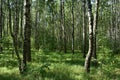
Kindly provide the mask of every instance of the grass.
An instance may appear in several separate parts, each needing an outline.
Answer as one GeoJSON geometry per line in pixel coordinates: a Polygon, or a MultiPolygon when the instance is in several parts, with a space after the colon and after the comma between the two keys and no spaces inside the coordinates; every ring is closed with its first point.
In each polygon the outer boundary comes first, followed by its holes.
{"type": "Polygon", "coordinates": [[[8,50],[7,52],[7,50],[1,54],[0,55],[0,80],[120,80],[120,55],[116,55],[112,56],[109,54],[105,54],[99,53],[98,56],[98,61],[99,63],[97,67],[93,66],[93,63],[91,66],[91,72],[88,74],[87,75],[84,71],[84,58],[82,58],[82,54],[80,53],[75,53],[73,56],[72,53],[66,53],[52,52],[40,50],[41,51],[32,51],[32,62],[28,63],[28,69],[26,73],[27,74],[21,75],[19,73],[17,61],[15,56],[13,59],[12,54],[12,52],[8,50]]]}

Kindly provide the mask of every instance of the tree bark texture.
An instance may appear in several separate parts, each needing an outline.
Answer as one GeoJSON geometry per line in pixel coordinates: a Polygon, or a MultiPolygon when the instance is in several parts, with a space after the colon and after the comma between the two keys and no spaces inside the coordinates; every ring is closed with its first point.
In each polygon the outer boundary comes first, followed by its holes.
{"type": "Polygon", "coordinates": [[[72,0],[72,52],[74,55],[74,0],[72,0]]]}
{"type": "Polygon", "coordinates": [[[87,0],[88,9],[88,13],[89,25],[89,49],[85,59],[85,70],[88,74],[90,71],[90,63],[93,51],[93,20],[92,9],[91,0],[87,0]]]}
{"type": "Polygon", "coordinates": [[[87,32],[86,25],[86,9],[85,4],[86,6],[86,0],[83,0],[83,56],[85,59],[86,53],[86,36],[87,32]]]}
{"type": "Polygon", "coordinates": [[[30,40],[31,36],[31,29],[32,25],[31,24],[31,20],[30,7],[31,5],[30,0],[26,0],[25,4],[26,2],[25,11],[25,19],[26,23],[25,21],[24,34],[24,38],[23,51],[23,62],[26,67],[26,61],[31,61],[31,38],[30,40]]]}
{"type": "Polygon", "coordinates": [[[94,21],[93,24],[94,22],[93,27],[93,55],[94,59],[97,59],[96,50],[96,36],[97,28],[98,24],[97,26],[98,22],[98,14],[99,4],[99,0],[96,0],[95,9],[94,17],[94,21]]]}

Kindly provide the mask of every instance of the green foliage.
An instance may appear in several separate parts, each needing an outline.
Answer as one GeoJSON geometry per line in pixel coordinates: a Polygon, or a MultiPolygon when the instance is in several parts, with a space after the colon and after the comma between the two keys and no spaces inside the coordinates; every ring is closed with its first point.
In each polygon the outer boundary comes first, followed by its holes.
{"type": "Polygon", "coordinates": [[[72,70],[70,69],[69,65],[63,64],[58,64],[54,65],[54,66],[52,71],[48,73],[48,77],[52,77],[53,79],[54,80],[73,80],[72,76],[71,75],[72,70]]]}
{"type": "Polygon", "coordinates": [[[115,80],[113,79],[119,80],[120,78],[120,69],[119,67],[120,63],[119,55],[114,55],[114,56],[109,53],[110,52],[109,49],[105,49],[105,53],[98,53],[98,66],[96,67],[91,66],[91,72],[90,74],[84,73],[84,60],[79,52],[73,55],[70,53],[62,53],[46,51],[42,50],[38,51],[32,51],[32,54],[33,58],[32,62],[28,63],[28,67],[27,71],[24,75],[20,75],[19,72],[17,65],[17,62],[14,57],[13,59],[11,56],[12,55],[7,53],[10,51],[6,51],[8,52],[4,54],[0,54],[0,80],[115,80]]]}
{"type": "MultiPolygon", "coordinates": [[[[83,28],[82,25],[83,21],[81,20],[83,19],[82,0],[73,0],[74,2],[74,13],[75,39],[74,44],[75,42],[75,54],[71,54],[72,36],[72,17],[71,12],[72,0],[65,0],[63,14],[64,12],[65,23],[64,23],[66,30],[67,48],[70,53],[56,52],[50,52],[52,51],[56,51],[60,50],[58,49],[61,44],[59,42],[61,41],[60,37],[61,33],[63,39],[63,31],[60,30],[60,0],[32,0],[31,12],[32,24],[31,46],[32,48],[32,62],[28,63],[27,64],[27,70],[25,74],[21,75],[19,73],[18,67],[18,63],[16,57],[12,55],[14,53],[13,42],[12,38],[9,34],[10,32],[8,28],[10,27],[9,24],[9,14],[8,1],[6,0],[0,0],[3,1],[2,7],[3,5],[3,21],[2,21],[4,26],[3,29],[3,35],[0,46],[4,47],[3,48],[3,52],[0,53],[0,80],[120,80],[120,54],[119,56],[120,49],[120,45],[119,38],[120,40],[119,27],[119,1],[117,0],[114,1],[110,0],[100,0],[99,15],[97,34],[97,46],[98,64],[97,66],[93,66],[93,61],[92,59],[91,66],[91,73],[87,74],[88,73],[84,73],[84,58],[81,57],[82,53],[76,53],[77,50],[82,51],[83,46],[82,33],[83,28]],[[38,50],[34,50],[35,37],[35,30],[37,34],[36,39],[38,41],[36,45],[38,45],[39,49],[38,50]],[[38,13],[36,17],[36,15],[37,11],[38,13]],[[36,24],[37,26],[34,25],[36,24]],[[36,28],[37,30],[34,29],[36,28]],[[111,30],[111,35],[110,33],[111,30]]],[[[15,13],[15,9],[16,3],[15,5],[15,0],[10,0],[11,16],[11,18],[12,32],[14,28],[16,20],[15,13]]],[[[21,38],[22,30],[23,26],[18,26],[20,27],[19,32],[21,33],[17,35],[19,36],[18,42],[19,48],[20,49],[19,53],[22,53],[23,42],[23,38],[21,38]]],[[[19,20],[19,25],[24,22],[24,18],[23,16],[23,21],[20,20],[22,20],[22,16],[21,12],[26,8],[22,9],[20,8],[24,7],[19,3],[19,7],[20,11],[18,15],[20,19],[19,20]]],[[[87,35],[86,48],[86,53],[88,50],[88,30],[86,30],[87,35]]],[[[86,13],[86,22],[85,26],[88,26],[87,15],[86,13]]],[[[95,12],[93,6],[93,13],[95,12]]],[[[22,54],[20,54],[21,59],[22,58],[22,54]]],[[[87,13],[87,9],[86,7],[86,11],[87,13]]]]}
{"type": "Polygon", "coordinates": [[[10,48],[12,45],[12,40],[10,36],[4,36],[2,39],[2,47],[5,48],[10,48]]]}

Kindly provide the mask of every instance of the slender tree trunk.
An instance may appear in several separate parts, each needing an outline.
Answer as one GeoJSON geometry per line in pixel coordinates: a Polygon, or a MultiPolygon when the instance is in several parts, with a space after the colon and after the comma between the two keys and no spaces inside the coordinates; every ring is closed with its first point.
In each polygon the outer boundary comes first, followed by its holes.
{"type": "Polygon", "coordinates": [[[19,13],[18,10],[19,12],[18,7],[18,1],[14,2],[16,3],[16,8],[15,13],[16,11],[15,16],[15,24],[14,22],[15,26],[14,24],[13,29],[12,31],[12,23],[11,18],[12,20],[11,15],[12,17],[11,12],[10,1],[8,0],[8,4],[9,14],[9,27],[11,36],[13,39],[13,43],[15,51],[17,58],[19,66],[19,71],[22,72],[22,68],[21,59],[19,55],[18,48],[18,38],[19,24],[19,15],[18,17],[19,13]]]}
{"type": "Polygon", "coordinates": [[[83,56],[85,59],[86,53],[86,31],[87,33],[86,24],[85,26],[86,22],[86,9],[85,4],[86,6],[86,0],[83,0],[83,56]]]}
{"type": "Polygon", "coordinates": [[[74,55],[74,0],[72,0],[72,52],[74,55]]]}
{"type": "Polygon", "coordinates": [[[25,4],[26,2],[25,11],[25,19],[26,23],[25,21],[24,34],[24,38],[23,51],[23,58],[24,68],[24,72],[26,69],[27,61],[31,61],[31,38],[30,40],[31,34],[31,26],[32,28],[31,24],[31,20],[30,7],[31,5],[30,0],[26,0],[25,4]]]}
{"type": "Polygon", "coordinates": [[[24,4],[24,0],[21,0],[21,22],[20,27],[21,25],[20,30],[20,35],[23,41],[23,17],[24,9],[23,11],[24,4]]]}
{"type": "Polygon", "coordinates": [[[38,43],[39,45],[38,40],[38,21],[37,23],[38,19],[38,11],[36,11],[36,13],[35,17],[36,15],[35,20],[35,43],[34,41],[35,45],[35,49],[37,49],[38,51],[39,47],[38,43]]]}
{"type": "Polygon", "coordinates": [[[7,21],[6,33],[7,36],[9,33],[9,18],[8,16],[6,23],[7,21]]]}
{"type": "Polygon", "coordinates": [[[59,35],[59,49],[61,53],[63,43],[62,38],[62,0],[60,0],[60,22],[59,35]]]}
{"type": "Polygon", "coordinates": [[[53,10],[52,13],[52,18],[51,16],[52,20],[51,18],[52,26],[52,42],[53,40],[52,45],[52,50],[55,50],[55,19],[54,21],[55,15],[53,10]]]}
{"type": "Polygon", "coordinates": [[[93,20],[92,9],[91,0],[87,0],[88,9],[88,13],[89,23],[89,49],[87,55],[85,59],[85,70],[88,74],[90,71],[90,63],[93,51],[93,20]]]}
{"type": "Polygon", "coordinates": [[[37,31],[38,27],[37,29],[38,25],[38,21],[37,23],[38,19],[38,13],[39,15],[38,11],[38,7],[37,9],[38,5],[38,1],[36,1],[36,7],[35,20],[35,26],[34,37],[35,37],[34,42],[35,49],[39,50],[37,49],[39,49],[38,45],[37,41],[38,43],[37,39],[38,35],[37,34],[38,32],[37,31]]]}
{"type": "Polygon", "coordinates": [[[9,24],[10,32],[11,36],[13,36],[12,29],[12,18],[10,5],[10,1],[8,0],[8,4],[9,16],[9,24]]]}
{"type": "MultiPolygon", "coordinates": [[[[13,46],[14,46],[15,51],[16,55],[18,55],[19,56],[19,53],[18,53],[18,34],[19,34],[19,9],[18,8],[20,8],[18,7],[18,1],[17,0],[15,1],[15,6],[16,8],[15,8],[15,13],[14,14],[15,14],[15,17],[13,18],[14,19],[14,23],[13,23],[14,25],[13,25],[13,32],[11,31],[12,32],[11,35],[13,39],[13,46]]],[[[11,28],[12,26],[10,26],[11,29],[10,30],[12,30],[12,28],[11,28]]],[[[11,13],[8,14],[11,15],[11,13]]],[[[11,23],[10,24],[11,25],[11,23]]],[[[10,5],[10,4],[9,5],[10,5]]],[[[10,7],[10,6],[9,6],[10,7]]],[[[10,11],[11,12],[11,11],[10,11]]]]}
{"type": "Polygon", "coordinates": [[[64,0],[60,0],[60,45],[61,45],[60,49],[61,47],[60,51],[61,51],[63,47],[65,54],[67,52],[66,41],[66,34],[65,21],[65,13],[64,4],[64,0]]]}
{"type": "Polygon", "coordinates": [[[96,50],[96,34],[97,30],[98,18],[98,14],[99,4],[99,0],[96,0],[95,11],[94,16],[93,29],[93,56],[96,62],[97,59],[96,50]]]}
{"type": "Polygon", "coordinates": [[[38,7],[37,3],[38,5],[38,1],[36,1],[36,9],[35,22],[35,49],[39,50],[39,46],[40,48],[39,43],[39,34],[38,21],[39,15],[40,15],[37,7],[38,7]]]}
{"type": "Polygon", "coordinates": [[[3,23],[3,19],[2,16],[3,18],[3,13],[2,4],[3,0],[1,0],[0,3],[0,52],[2,52],[2,33],[3,23]]]}
{"type": "Polygon", "coordinates": [[[118,47],[117,43],[118,45],[117,40],[117,25],[118,27],[117,22],[117,17],[118,19],[117,14],[117,10],[116,6],[117,6],[118,0],[117,1],[115,0],[114,0],[113,4],[114,3],[113,7],[114,7],[113,17],[114,17],[113,21],[114,25],[113,29],[114,27],[114,41],[113,50],[114,48],[113,53],[116,54],[118,53],[118,49],[117,51],[118,47]],[[117,15],[114,15],[115,14],[117,15]]]}
{"type": "Polygon", "coordinates": [[[111,36],[112,48],[111,46],[112,52],[113,54],[116,50],[115,37],[115,28],[116,30],[115,26],[116,28],[115,23],[115,14],[114,16],[115,12],[114,3],[115,0],[112,0],[111,9],[111,23],[110,26],[111,30],[110,34],[111,32],[110,38],[111,36]]]}
{"type": "Polygon", "coordinates": [[[62,14],[63,12],[62,17],[62,25],[63,35],[64,47],[64,52],[66,53],[67,52],[66,41],[66,33],[65,20],[65,5],[64,7],[65,2],[66,1],[62,0],[62,14]]]}

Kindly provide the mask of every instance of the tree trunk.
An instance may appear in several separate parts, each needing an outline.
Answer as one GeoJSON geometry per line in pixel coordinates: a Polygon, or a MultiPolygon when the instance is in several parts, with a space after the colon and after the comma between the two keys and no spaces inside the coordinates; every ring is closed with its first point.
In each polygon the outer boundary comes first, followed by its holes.
{"type": "Polygon", "coordinates": [[[85,61],[85,70],[88,74],[90,71],[90,63],[93,51],[93,20],[92,9],[91,0],[87,0],[88,9],[88,13],[89,23],[89,48],[85,61]]]}
{"type": "Polygon", "coordinates": [[[17,58],[19,66],[20,73],[21,71],[22,73],[22,68],[21,59],[19,55],[18,48],[18,38],[19,24],[19,14],[18,10],[19,12],[18,7],[18,1],[14,2],[16,3],[16,8],[15,13],[16,11],[15,16],[15,24],[14,22],[15,25],[13,27],[13,32],[12,30],[12,26],[11,22],[12,24],[11,18],[12,20],[11,15],[12,17],[11,12],[10,1],[8,0],[8,4],[9,14],[9,27],[11,36],[13,39],[13,43],[15,51],[17,58]]]}
{"type": "Polygon", "coordinates": [[[31,24],[31,20],[30,7],[31,5],[30,0],[26,0],[25,13],[25,19],[26,23],[25,21],[24,34],[24,38],[23,51],[23,59],[24,67],[24,71],[26,69],[27,61],[31,61],[31,38],[30,40],[31,34],[31,29],[32,25],[31,24]]]}
{"type": "Polygon", "coordinates": [[[37,7],[38,7],[37,3],[38,5],[38,1],[36,1],[36,9],[35,22],[35,43],[34,41],[35,45],[35,49],[39,50],[40,46],[39,45],[39,34],[38,21],[39,15],[40,15],[37,7]]]}
{"type": "Polygon", "coordinates": [[[83,0],[83,56],[85,59],[86,53],[86,33],[87,31],[85,23],[86,25],[86,14],[85,16],[86,12],[86,6],[85,8],[86,3],[86,0],[83,0]]]}
{"type": "Polygon", "coordinates": [[[94,17],[93,28],[93,56],[96,62],[97,59],[96,50],[96,34],[97,30],[98,18],[98,14],[99,4],[99,0],[96,0],[95,9],[94,17]]]}
{"type": "Polygon", "coordinates": [[[62,38],[62,0],[60,0],[60,21],[59,34],[59,49],[61,53],[63,43],[62,38]]]}
{"type": "Polygon", "coordinates": [[[24,9],[23,11],[24,4],[24,0],[21,0],[21,22],[20,27],[21,25],[20,30],[20,35],[23,41],[23,20],[24,22],[23,17],[24,9]]]}
{"type": "Polygon", "coordinates": [[[74,55],[74,0],[72,0],[72,52],[74,55]]]}
{"type": "Polygon", "coordinates": [[[3,26],[2,23],[3,25],[3,20],[2,15],[3,17],[2,13],[3,14],[2,4],[3,0],[1,0],[0,3],[0,52],[2,52],[2,30],[3,26]]]}
{"type": "Polygon", "coordinates": [[[65,5],[64,7],[65,2],[66,1],[62,0],[62,14],[63,12],[62,17],[62,23],[63,35],[64,47],[64,52],[66,53],[67,52],[66,41],[66,33],[65,20],[65,5]]]}
{"type": "Polygon", "coordinates": [[[64,0],[60,0],[60,18],[61,16],[60,21],[60,43],[61,47],[60,47],[62,51],[62,47],[63,48],[65,53],[67,52],[66,43],[66,34],[65,21],[65,15],[64,4],[64,0]]]}
{"type": "MultiPolygon", "coordinates": [[[[52,50],[55,50],[55,19],[54,21],[55,17],[55,14],[53,10],[52,13],[51,19],[52,27],[52,42],[53,40],[52,45],[52,50]]],[[[53,3],[53,5],[54,5],[54,4],[53,3]]]]}

